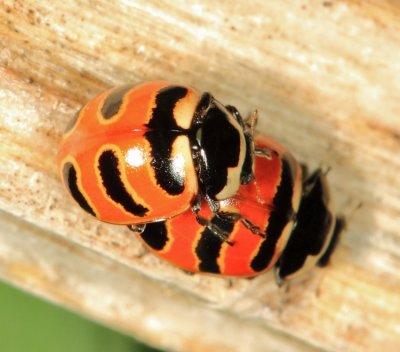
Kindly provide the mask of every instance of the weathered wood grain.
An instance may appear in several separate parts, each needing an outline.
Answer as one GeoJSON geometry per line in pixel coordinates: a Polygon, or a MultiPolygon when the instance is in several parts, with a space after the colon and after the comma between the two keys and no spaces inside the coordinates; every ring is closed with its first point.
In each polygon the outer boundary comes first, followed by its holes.
{"type": "Polygon", "coordinates": [[[307,350],[314,347],[340,351],[396,351],[400,343],[400,38],[400,1],[394,1],[208,1],[55,1],[4,1],[0,2],[0,208],[4,211],[0,220],[0,276],[7,281],[140,337],[156,345],[176,350],[307,350]],[[302,282],[292,284],[288,292],[279,291],[270,274],[251,280],[240,279],[230,280],[198,275],[190,276],[148,254],[142,255],[143,247],[127,229],[99,223],[84,214],[68,199],[59,182],[55,162],[58,141],[66,123],[83,102],[107,87],[122,83],[166,78],[213,92],[222,102],[236,105],[244,115],[258,108],[260,115],[259,128],[287,145],[297,157],[314,167],[322,165],[331,167],[329,176],[338,209],[349,217],[348,228],[329,268],[316,270],[302,282]]]}

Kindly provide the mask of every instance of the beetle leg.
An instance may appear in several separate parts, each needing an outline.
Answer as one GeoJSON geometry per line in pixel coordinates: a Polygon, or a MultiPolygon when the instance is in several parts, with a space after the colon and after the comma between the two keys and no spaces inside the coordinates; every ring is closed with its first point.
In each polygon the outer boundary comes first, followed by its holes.
{"type": "Polygon", "coordinates": [[[204,196],[204,197],[208,205],[213,213],[218,213],[220,210],[220,206],[219,202],[213,200],[207,195],[204,196]]]}
{"type": "Polygon", "coordinates": [[[274,150],[266,148],[255,148],[254,152],[255,154],[255,155],[264,157],[271,161],[273,154],[277,155],[277,152],[274,150]]]}
{"type": "Polygon", "coordinates": [[[131,224],[132,225],[127,225],[127,226],[131,231],[136,232],[140,234],[143,233],[146,227],[146,224],[141,224],[137,225],[131,224]]]}
{"type": "Polygon", "coordinates": [[[241,215],[237,213],[223,212],[217,212],[215,215],[221,219],[227,220],[232,222],[236,222],[240,220],[244,226],[254,234],[258,235],[263,238],[266,238],[266,234],[262,233],[260,227],[257,226],[251,223],[251,221],[242,217],[241,215]]]}
{"type": "Polygon", "coordinates": [[[242,219],[241,215],[237,213],[231,212],[218,212],[214,214],[219,218],[223,220],[226,220],[232,222],[237,222],[237,221],[242,219]]]}
{"type": "MultiPolygon", "coordinates": [[[[266,238],[266,234],[262,233],[259,227],[254,225],[247,219],[243,218],[240,214],[231,212],[224,212],[220,211],[220,207],[219,203],[214,201],[207,196],[204,196],[210,208],[213,212],[218,218],[227,220],[232,222],[241,221],[245,227],[253,233],[262,237],[262,238],[266,238]]],[[[195,211],[196,218],[199,223],[205,225],[200,222],[198,218],[198,214],[197,214],[200,209],[200,204],[201,198],[197,203],[198,208],[197,213],[195,211]]],[[[207,222],[209,220],[203,219],[207,222]]]]}
{"type": "Polygon", "coordinates": [[[207,226],[209,223],[209,221],[205,218],[199,215],[199,211],[201,210],[201,196],[199,195],[197,196],[196,196],[195,200],[192,206],[192,210],[196,218],[196,220],[199,224],[203,226],[207,226]]]}
{"type": "Polygon", "coordinates": [[[236,107],[235,107],[231,105],[226,105],[225,107],[232,115],[241,126],[244,130],[246,128],[246,124],[236,107]]]}
{"type": "Polygon", "coordinates": [[[256,126],[258,118],[258,110],[256,109],[245,121],[245,123],[247,127],[251,132],[252,135],[254,135],[255,126],[256,126]]]}
{"type": "Polygon", "coordinates": [[[230,235],[219,228],[219,227],[209,222],[207,226],[207,227],[210,231],[224,242],[231,246],[233,246],[234,243],[233,242],[228,240],[228,235],[230,235]]]}
{"type": "MultiPolygon", "coordinates": [[[[197,196],[192,206],[192,210],[196,218],[196,220],[200,225],[205,226],[215,235],[223,241],[229,245],[233,245],[233,242],[228,240],[229,233],[227,233],[207,219],[199,215],[199,212],[201,208],[201,195],[197,196]]],[[[215,212],[216,215],[219,212],[215,212]]],[[[218,204],[218,208],[219,210],[219,206],[218,204]]]]}
{"type": "Polygon", "coordinates": [[[243,218],[239,219],[241,220],[242,224],[254,234],[258,235],[263,238],[265,239],[267,237],[266,234],[262,233],[260,227],[254,225],[247,219],[243,218]]]}

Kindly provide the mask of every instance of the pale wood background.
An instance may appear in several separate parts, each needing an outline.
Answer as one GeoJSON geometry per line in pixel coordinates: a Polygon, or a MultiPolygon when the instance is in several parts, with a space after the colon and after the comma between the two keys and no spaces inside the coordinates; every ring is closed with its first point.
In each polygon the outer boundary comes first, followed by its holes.
{"type": "Polygon", "coordinates": [[[359,0],[349,1],[183,1],[90,1],[0,0],[0,277],[10,283],[133,335],[158,347],[180,351],[305,351],[317,349],[343,351],[398,351],[400,341],[400,1],[359,0]],[[55,163],[57,145],[65,125],[81,104],[106,88],[117,84],[155,79],[175,80],[211,92],[224,103],[236,105],[244,115],[258,107],[260,114],[259,128],[288,146],[300,160],[308,162],[312,167],[331,166],[329,176],[338,209],[349,218],[348,228],[328,268],[316,270],[301,282],[292,284],[288,291],[276,288],[271,273],[252,280],[240,279],[230,280],[207,276],[189,275],[149,254],[143,255],[143,247],[127,229],[100,223],[86,215],[69,200],[59,181],[55,163]]]}

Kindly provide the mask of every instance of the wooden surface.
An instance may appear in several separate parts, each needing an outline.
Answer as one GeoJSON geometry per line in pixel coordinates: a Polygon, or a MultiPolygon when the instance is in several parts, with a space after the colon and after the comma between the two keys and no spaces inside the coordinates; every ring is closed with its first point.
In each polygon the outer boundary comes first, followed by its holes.
{"type": "Polygon", "coordinates": [[[191,1],[8,1],[0,0],[0,277],[6,281],[166,349],[181,351],[305,351],[317,349],[343,351],[397,351],[400,341],[400,1],[390,1],[191,1]],[[58,179],[55,156],[62,131],[80,105],[109,86],[155,79],[175,80],[211,92],[224,103],[236,105],[244,116],[256,108],[260,111],[259,129],[287,145],[299,159],[315,167],[323,165],[331,168],[329,176],[338,209],[348,217],[348,227],[328,269],[315,269],[310,276],[284,290],[276,287],[271,273],[252,280],[240,279],[231,280],[199,275],[189,275],[144,252],[142,245],[127,229],[100,223],[86,215],[69,200],[58,179]]]}

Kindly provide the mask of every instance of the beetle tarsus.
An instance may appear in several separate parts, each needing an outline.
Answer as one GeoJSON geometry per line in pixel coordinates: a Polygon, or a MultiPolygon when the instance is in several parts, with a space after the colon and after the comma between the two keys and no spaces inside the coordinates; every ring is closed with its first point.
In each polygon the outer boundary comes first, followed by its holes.
{"type": "Polygon", "coordinates": [[[127,225],[127,226],[131,231],[136,232],[140,234],[143,233],[146,227],[146,224],[138,224],[140,225],[130,224],[132,225],[127,225]]]}
{"type": "Polygon", "coordinates": [[[257,109],[253,111],[245,121],[246,126],[248,127],[252,134],[254,134],[255,127],[257,123],[258,117],[258,111],[257,109]]]}
{"type": "Polygon", "coordinates": [[[218,213],[220,210],[220,204],[216,201],[212,199],[207,195],[204,196],[204,197],[208,205],[213,213],[218,213]]]}
{"type": "Polygon", "coordinates": [[[275,150],[264,148],[255,148],[254,152],[255,154],[255,155],[264,157],[270,160],[272,159],[273,155],[277,155],[277,153],[275,150]]]}
{"type": "Polygon", "coordinates": [[[241,219],[242,218],[240,214],[231,212],[218,212],[215,214],[219,219],[231,222],[235,222],[241,219]]]}
{"type": "Polygon", "coordinates": [[[228,239],[229,234],[225,232],[217,226],[209,222],[206,226],[210,231],[224,242],[231,246],[235,243],[229,240],[228,239]]]}
{"type": "MultiPolygon", "coordinates": [[[[201,198],[196,196],[196,200],[192,206],[192,210],[195,216],[196,220],[200,225],[205,226],[215,235],[219,238],[224,242],[232,246],[233,242],[228,240],[229,234],[211,222],[207,219],[199,215],[199,212],[201,208],[201,198]]],[[[214,214],[219,217],[219,215],[218,211],[214,214]]]]}
{"type": "Polygon", "coordinates": [[[217,214],[216,212],[216,216],[223,220],[226,220],[232,222],[236,222],[240,220],[245,227],[254,234],[258,235],[263,238],[266,238],[266,236],[261,230],[259,226],[254,225],[251,221],[247,219],[242,217],[239,213],[222,212],[218,212],[217,214]]]}
{"type": "Polygon", "coordinates": [[[219,212],[215,214],[220,219],[232,222],[236,222],[240,220],[245,227],[254,234],[258,235],[263,238],[266,238],[266,235],[261,231],[260,227],[253,224],[252,224],[250,220],[243,218],[240,214],[236,213],[223,212],[219,212]]]}
{"type": "Polygon", "coordinates": [[[254,234],[258,235],[263,238],[265,239],[267,237],[266,234],[262,233],[260,227],[254,225],[248,220],[244,218],[242,218],[240,219],[243,225],[254,234]]]}

